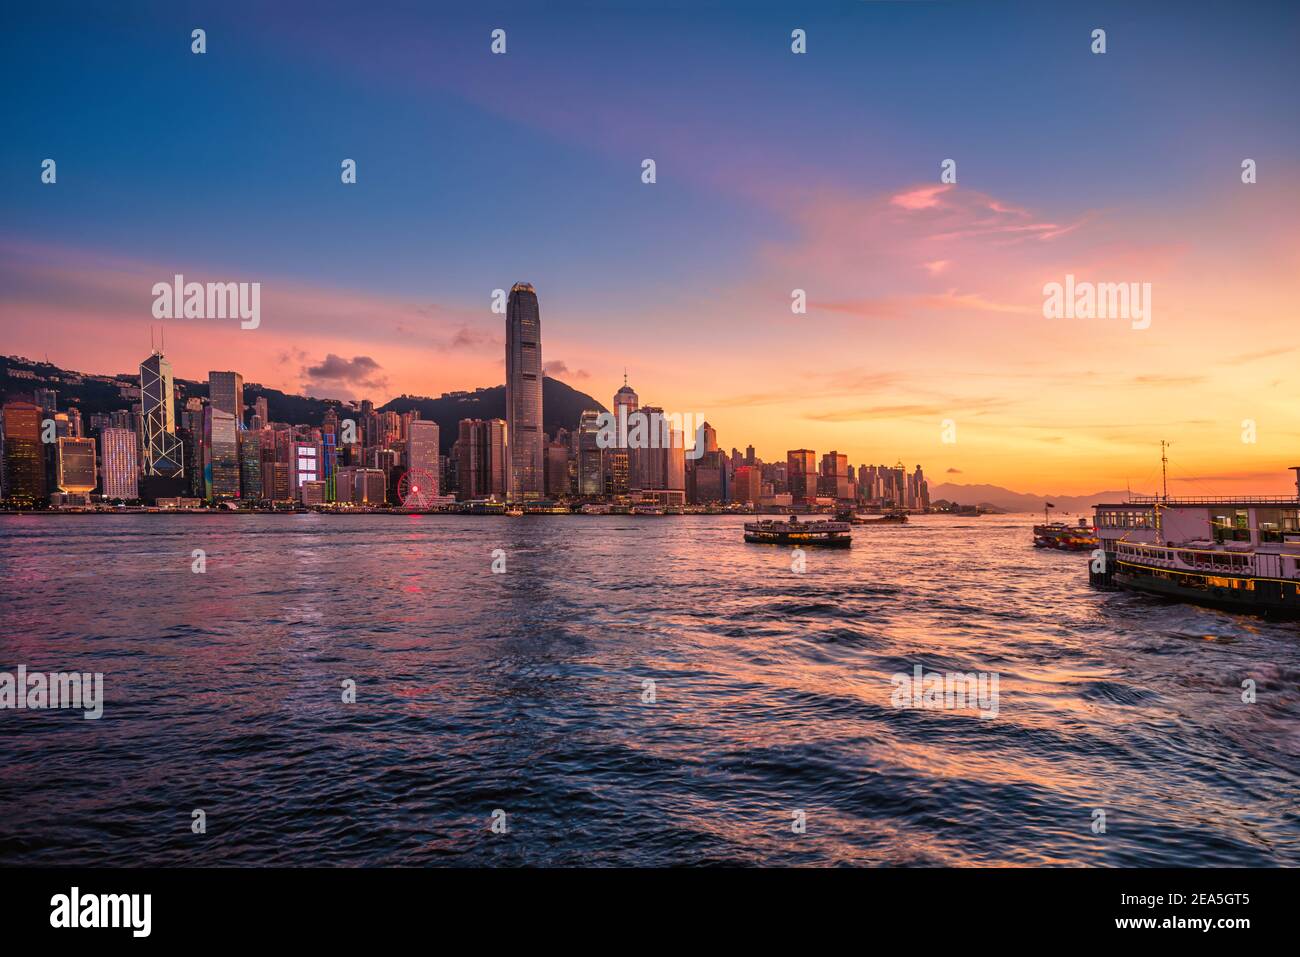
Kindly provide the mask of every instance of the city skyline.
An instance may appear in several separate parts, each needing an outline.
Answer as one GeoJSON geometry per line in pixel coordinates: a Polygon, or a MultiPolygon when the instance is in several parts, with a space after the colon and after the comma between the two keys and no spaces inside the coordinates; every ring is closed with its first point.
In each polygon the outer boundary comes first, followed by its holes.
{"type": "Polygon", "coordinates": [[[219,353],[251,380],[292,392],[347,398],[454,391],[502,381],[500,316],[490,306],[504,276],[528,276],[548,300],[547,372],[588,392],[635,367],[640,389],[767,449],[838,446],[860,461],[881,448],[959,482],[1064,493],[1151,483],[1161,438],[1175,442],[1175,482],[1200,493],[1277,489],[1300,441],[1292,420],[1294,347],[1286,344],[1297,283],[1297,130],[1274,119],[1288,111],[1287,84],[1255,82],[1261,64],[1294,74],[1284,40],[1297,12],[1213,22],[1214,46],[1196,39],[1210,13],[1182,9],[1176,26],[1156,9],[1100,8],[1087,19],[1065,10],[947,8],[938,19],[904,5],[880,4],[802,13],[757,9],[740,24],[718,9],[653,20],[628,9],[604,18],[513,10],[503,17],[512,45],[497,58],[478,19],[449,12],[435,42],[402,12],[313,23],[263,10],[207,14],[208,58],[191,56],[186,29],[163,17],[132,30],[107,19],[21,16],[36,41],[2,66],[19,102],[0,160],[4,175],[0,327],[5,352],[46,355],[65,367],[126,366],[150,324],[149,289],[177,273],[208,281],[261,281],[263,322],[255,331],[215,320],[167,320],[169,356],[188,369],[219,353]],[[1043,318],[1043,287],[1067,278],[1151,284],[1154,318],[1145,330],[1121,321],[1043,318]],[[49,78],[29,66],[32,50],[76,50],[77,68],[49,78]],[[99,96],[133,106],[110,125],[98,115],[99,96]],[[386,50],[382,72],[356,51],[359,36],[386,50]],[[1104,57],[1088,49],[1094,19],[1110,31],[1104,57]],[[173,127],[181,103],[196,107],[204,123],[173,127]],[[43,156],[59,160],[57,184],[39,182],[43,156]],[[807,30],[808,54],[790,53],[793,26],[807,30]],[[339,163],[356,160],[357,183],[341,185],[339,163]],[[82,96],[89,70],[103,79],[96,97],[82,96]],[[1258,181],[1242,183],[1243,159],[1258,163],[1258,181]],[[807,313],[791,312],[792,290],[806,292],[807,313]],[[645,157],[657,162],[656,183],[641,181],[645,157]],[[940,181],[946,159],[956,161],[956,183],[940,181]]]}

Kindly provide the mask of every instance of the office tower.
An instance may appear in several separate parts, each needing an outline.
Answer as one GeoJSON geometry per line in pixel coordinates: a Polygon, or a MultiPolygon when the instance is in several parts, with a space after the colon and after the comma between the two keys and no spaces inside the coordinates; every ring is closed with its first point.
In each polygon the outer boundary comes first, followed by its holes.
{"type": "Polygon", "coordinates": [[[794,502],[798,504],[806,504],[813,501],[817,496],[817,473],[815,451],[800,449],[787,452],[787,483],[794,502]]]}
{"type": "Polygon", "coordinates": [[[737,503],[757,505],[762,496],[762,483],[761,470],[755,466],[743,466],[735,470],[730,491],[730,501],[737,503]]]}
{"type": "Polygon", "coordinates": [[[204,413],[204,497],[209,499],[231,497],[238,497],[240,493],[240,468],[237,420],[233,414],[209,405],[204,413]]]}
{"type": "Polygon", "coordinates": [[[301,500],[301,490],[303,485],[309,482],[323,481],[320,448],[315,441],[293,441],[291,448],[291,455],[289,464],[291,475],[291,497],[296,500],[301,500]]]}
{"type": "Polygon", "coordinates": [[[832,451],[823,455],[818,480],[817,490],[819,496],[840,499],[853,498],[849,476],[849,468],[846,455],[832,451]]]}
{"type": "Polygon", "coordinates": [[[496,498],[504,499],[508,492],[509,453],[507,423],[503,420],[464,419],[460,421],[457,451],[458,496],[462,499],[496,498]]]}
{"type": "Polygon", "coordinates": [[[209,371],[209,402],[213,407],[229,414],[236,420],[237,429],[244,428],[243,409],[243,379],[240,373],[229,371],[209,371]]]}
{"type": "Polygon", "coordinates": [[[299,490],[301,503],[305,506],[317,506],[325,504],[327,491],[326,484],[323,480],[304,481],[299,490]]]}
{"type": "Polygon", "coordinates": [[[596,410],[586,410],[581,413],[577,435],[578,439],[578,494],[587,497],[595,497],[604,493],[602,453],[598,443],[600,413],[596,410]]]}
{"type": "Polygon", "coordinates": [[[688,500],[696,504],[704,504],[719,503],[725,500],[727,487],[726,470],[729,459],[726,453],[715,448],[702,454],[693,464],[687,474],[688,500]]]}
{"type": "Polygon", "coordinates": [[[357,468],[352,470],[352,495],[351,500],[354,504],[383,506],[386,502],[387,480],[382,469],[357,468]]]}
{"type": "Polygon", "coordinates": [[[166,495],[172,498],[172,493],[202,499],[206,493],[203,466],[203,417],[201,412],[196,414],[186,413],[186,420],[192,422],[177,429],[176,435],[183,451],[184,461],[191,463],[183,476],[177,479],[152,479],[142,476],[140,484],[141,497],[148,501],[163,494],[155,485],[159,482],[165,482],[171,489],[166,495]]]}
{"type": "MultiPolygon", "coordinates": [[[[640,449],[630,448],[620,449],[623,454],[618,460],[609,463],[608,473],[612,477],[624,472],[627,476],[626,487],[614,489],[611,494],[623,495],[628,493],[631,488],[639,488],[643,467],[639,459],[640,449]]],[[[631,424],[631,417],[639,409],[639,398],[636,392],[628,385],[627,374],[625,369],[624,384],[616,393],[613,400],[613,407],[616,428],[620,437],[624,437],[631,424]]]]}
{"type": "Polygon", "coordinates": [[[102,487],[104,498],[111,499],[133,500],[139,498],[138,465],[138,439],[135,433],[127,429],[108,427],[100,431],[102,470],[102,487]]]}
{"type": "Polygon", "coordinates": [[[83,420],[79,409],[71,406],[66,414],[69,422],[69,433],[71,437],[82,438],[86,438],[84,430],[83,420]]]}
{"type": "Polygon", "coordinates": [[[240,492],[241,498],[253,500],[263,499],[262,458],[265,438],[263,431],[246,431],[238,433],[240,448],[240,492]]]}
{"type": "Polygon", "coordinates": [[[430,495],[436,496],[440,494],[440,477],[439,456],[440,430],[436,422],[412,418],[407,423],[407,468],[423,470],[430,477],[425,481],[433,483],[428,490],[430,495]]]}
{"type": "Polygon", "coordinates": [[[678,501],[684,500],[686,488],[684,435],[680,428],[673,428],[673,420],[665,417],[662,408],[647,406],[638,410],[629,428],[629,436],[635,429],[645,437],[644,446],[638,450],[638,475],[634,480],[633,489],[660,492],[670,490],[679,494],[668,498],[678,501]]]}
{"type": "Polygon", "coordinates": [[[269,424],[270,420],[267,400],[265,396],[259,396],[255,399],[254,406],[255,414],[261,418],[263,424],[269,424]]]}
{"type": "Polygon", "coordinates": [[[716,430],[706,420],[701,427],[704,445],[703,452],[706,453],[718,451],[717,436],[716,430]]]}
{"type": "Polygon", "coordinates": [[[44,388],[38,388],[33,391],[34,403],[40,407],[46,415],[46,417],[52,417],[57,410],[57,390],[44,388]]]}
{"type": "Polygon", "coordinates": [[[512,286],[507,305],[506,334],[506,405],[510,463],[507,494],[512,499],[540,498],[544,494],[543,423],[543,379],[540,337],[540,320],[537,296],[531,284],[520,282],[512,286]]]}
{"type": "Polygon", "coordinates": [[[57,444],[57,486],[61,492],[84,499],[97,487],[97,467],[95,442],[89,438],[60,437],[57,444]]]}
{"type": "Polygon", "coordinates": [[[183,459],[182,443],[176,434],[174,385],[171,365],[160,352],[156,351],[140,364],[142,411],[142,471],[145,478],[158,477],[169,479],[180,478],[183,474],[183,459]]]}
{"type": "Polygon", "coordinates": [[[41,440],[42,407],[34,403],[17,401],[6,403],[3,408],[4,430],[4,457],[6,496],[16,504],[29,506],[47,502],[45,454],[41,440]]]}
{"type": "Polygon", "coordinates": [[[567,442],[553,442],[546,446],[546,472],[545,491],[548,498],[554,499],[569,496],[571,492],[569,481],[569,466],[570,450],[567,442]]]}
{"type": "Polygon", "coordinates": [[[914,473],[907,479],[907,507],[922,510],[928,509],[930,504],[928,486],[921,467],[918,463],[914,473]]]}
{"type": "Polygon", "coordinates": [[[752,444],[747,446],[744,457],[744,464],[747,466],[754,466],[756,463],[755,454],[755,450],[752,444]]]}

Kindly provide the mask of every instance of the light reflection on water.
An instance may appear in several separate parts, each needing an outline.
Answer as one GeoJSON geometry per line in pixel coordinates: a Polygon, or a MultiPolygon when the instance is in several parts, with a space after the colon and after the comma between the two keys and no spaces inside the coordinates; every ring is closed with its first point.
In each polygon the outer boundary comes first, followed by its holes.
{"type": "Polygon", "coordinates": [[[792,574],[788,550],[742,543],[739,517],[223,516],[0,517],[0,669],[104,671],[107,703],[98,723],[67,712],[0,712],[0,861],[51,864],[913,864],[1300,865],[1297,775],[1300,742],[1300,628],[1088,588],[1084,557],[1030,549],[1031,517],[921,518],[904,527],[860,527],[850,551],[808,551],[806,575],[792,574]],[[999,715],[893,709],[891,674],[925,670],[999,673],[999,715]],[[493,837],[486,825],[494,807],[508,811],[511,835],[493,837]],[[190,834],[190,811],[205,808],[209,834],[190,834]],[[357,680],[358,704],[340,703],[342,679],[357,680]],[[190,572],[192,548],[207,551],[207,573],[190,572]],[[1107,810],[1107,834],[1091,833],[1093,808],[1107,810]],[[1258,703],[1240,702],[1244,678],[1258,682],[1258,703]],[[494,548],[506,550],[507,574],[491,574],[494,548]],[[807,834],[791,833],[792,810],[807,812],[807,834]],[[641,703],[645,678],[656,681],[656,703],[641,703]]]}

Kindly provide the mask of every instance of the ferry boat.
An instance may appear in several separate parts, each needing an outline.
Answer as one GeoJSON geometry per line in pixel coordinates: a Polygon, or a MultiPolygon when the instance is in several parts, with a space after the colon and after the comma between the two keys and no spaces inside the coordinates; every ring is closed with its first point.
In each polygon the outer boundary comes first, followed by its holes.
{"type": "Polygon", "coordinates": [[[1033,547],[1073,551],[1093,550],[1099,546],[1100,541],[1095,531],[1085,518],[1079,518],[1077,524],[1072,526],[1064,522],[1051,522],[1033,526],[1033,547]]]}
{"type": "Polygon", "coordinates": [[[631,509],[631,514],[635,516],[664,516],[666,513],[664,508],[653,505],[636,505],[631,509]]]}
{"type": "Polygon", "coordinates": [[[1300,470],[1297,466],[1297,497],[1267,496],[1171,498],[1164,496],[1132,496],[1124,503],[1095,505],[1100,548],[1090,565],[1090,583],[1097,588],[1133,590],[1230,610],[1289,619],[1300,619],[1300,470]]]}
{"type": "Polygon", "coordinates": [[[801,522],[793,514],[788,521],[764,520],[744,523],[744,540],[749,543],[755,543],[797,546],[845,547],[851,546],[851,524],[844,522],[823,521],[801,522]]]}

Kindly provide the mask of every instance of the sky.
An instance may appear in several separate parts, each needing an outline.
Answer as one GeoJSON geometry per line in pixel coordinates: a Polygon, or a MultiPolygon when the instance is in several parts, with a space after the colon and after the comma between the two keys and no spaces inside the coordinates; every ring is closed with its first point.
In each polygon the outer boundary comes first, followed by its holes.
{"type": "Polygon", "coordinates": [[[0,137],[0,350],[91,373],[134,371],[160,328],[178,377],[234,368],[250,382],[323,397],[388,399],[500,384],[504,378],[504,317],[491,311],[493,291],[527,280],[538,290],[548,373],[610,405],[625,370],[642,403],[707,417],[724,448],[753,446],[768,461],[794,448],[847,452],[852,463],[922,464],[930,479],[1059,494],[1156,487],[1162,438],[1170,441],[1171,492],[1206,495],[1289,490],[1300,452],[1296,399],[1300,123],[1295,122],[1300,11],[1295,5],[992,3],[555,3],[524,4],[53,4],[5,10],[0,52],[5,136],[0,137]],[[179,273],[196,282],[261,282],[260,326],[218,319],[154,319],[152,287],[179,273]],[[1078,282],[1150,284],[1150,320],[1044,317],[1045,285],[1078,282]],[[342,160],[356,160],[357,183],[341,183],[342,160]],[[193,29],[206,30],[207,53],[191,53],[193,29]],[[56,183],[41,183],[43,159],[56,160],[56,183]],[[805,30],[807,53],[791,52],[792,30],[805,30]],[[496,28],[507,32],[504,56],[489,49],[496,28]],[[1242,183],[1242,160],[1255,160],[1256,183],[1242,183]],[[1106,53],[1091,52],[1096,28],[1106,30],[1106,53]],[[955,160],[956,183],[940,181],[946,159],[955,160]],[[806,313],[791,311],[795,289],[806,292],[806,313]],[[643,183],[643,160],[654,159],[656,182],[643,183]]]}

